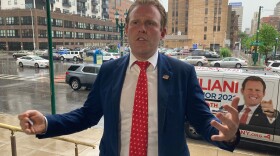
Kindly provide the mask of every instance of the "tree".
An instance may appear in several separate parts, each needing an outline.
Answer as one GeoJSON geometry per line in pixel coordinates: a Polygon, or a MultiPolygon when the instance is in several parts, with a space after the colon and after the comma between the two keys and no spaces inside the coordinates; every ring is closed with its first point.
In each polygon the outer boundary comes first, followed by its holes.
{"type": "Polygon", "coordinates": [[[239,31],[238,37],[241,39],[241,45],[242,47],[241,48],[246,50],[251,48],[249,47],[247,47],[246,43],[249,38],[249,37],[246,33],[239,31]]]}
{"type": "Polygon", "coordinates": [[[279,33],[273,26],[266,24],[262,24],[261,28],[259,32],[259,40],[261,43],[261,45],[259,47],[259,52],[260,54],[264,54],[266,57],[266,59],[269,53],[270,55],[273,51],[273,48],[276,44],[276,38],[279,38],[279,33]]]}

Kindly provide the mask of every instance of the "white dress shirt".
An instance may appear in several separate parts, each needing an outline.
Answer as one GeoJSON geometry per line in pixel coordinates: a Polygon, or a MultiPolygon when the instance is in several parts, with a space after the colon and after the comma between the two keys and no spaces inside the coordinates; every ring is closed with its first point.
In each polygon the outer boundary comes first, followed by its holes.
{"type": "MultiPolygon", "coordinates": [[[[138,60],[136,58],[132,53],[130,53],[129,64],[126,73],[124,82],[121,94],[120,107],[120,118],[119,116],[120,124],[119,126],[120,130],[120,144],[119,142],[120,148],[120,156],[129,156],[130,133],[131,133],[132,117],[134,101],[135,92],[138,79],[138,76],[140,72],[140,67],[133,63],[138,60]]],[[[152,57],[147,60],[150,64],[146,71],[147,75],[148,83],[148,143],[147,156],[158,156],[158,107],[157,105],[158,101],[157,96],[158,98],[158,90],[157,69],[158,51],[152,57]]]]}

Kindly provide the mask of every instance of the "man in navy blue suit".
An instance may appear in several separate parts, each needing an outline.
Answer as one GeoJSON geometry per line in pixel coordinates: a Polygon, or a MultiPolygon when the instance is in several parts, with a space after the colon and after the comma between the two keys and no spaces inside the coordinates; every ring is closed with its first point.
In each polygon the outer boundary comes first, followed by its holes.
{"type": "Polygon", "coordinates": [[[100,145],[100,156],[116,156],[139,155],[137,154],[129,154],[130,146],[130,137],[132,122],[132,116],[134,101],[134,94],[140,69],[135,62],[149,61],[149,65],[146,72],[147,77],[148,95],[148,135],[145,155],[152,156],[168,156],[172,155],[177,156],[189,156],[189,150],[186,143],[185,130],[185,122],[189,121],[203,137],[209,142],[225,150],[233,151],[240,138],[240,134],[238,129],[239,121],[237,107],[239,99],[235,98],[230,105],[225,105],[224,109],[229,112],[225,114],[219,113],[214,116],[205,101],[203,92],[197,80],[194,67],[178,60],[158,53],[158,48],[159,42],[166,36],[166,28],[167,16],[164,8],[158,0],[136,0],[130,7],[126,21],[125,31],[131,50],[130,54],[113,61],[108,62],[103,64],[96,80],[89,94],[87,99],[82,107],[65,114],[49,115],[44,116],[43,114],[35,110],[29,110],[19,115],[20,124],[24,132],[28,134],[36,134],[38,138],[44,138],[51,137],[73,133],[89,128],[97,124],[103,115],[104,117],[104,130],[100,145]],[[31,120],[33,124],[28,123],[31,120]]]}

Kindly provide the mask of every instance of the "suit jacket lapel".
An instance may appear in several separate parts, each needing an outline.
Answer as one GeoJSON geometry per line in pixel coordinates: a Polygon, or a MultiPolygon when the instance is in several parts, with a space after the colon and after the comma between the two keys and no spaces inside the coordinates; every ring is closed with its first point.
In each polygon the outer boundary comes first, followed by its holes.
{"type": "Polygon", "coordinates": [[[171,68],[172,68],[167,59],[167,58],[160,54],[159,55],[157,64],[158,72],[158,130],[159,134],[161,134],[163,133],[165,128],[166,112],[168,103],[169,91],[171,89],[169,89],[172,79],[173,74],[171,70],[171,68]]]}

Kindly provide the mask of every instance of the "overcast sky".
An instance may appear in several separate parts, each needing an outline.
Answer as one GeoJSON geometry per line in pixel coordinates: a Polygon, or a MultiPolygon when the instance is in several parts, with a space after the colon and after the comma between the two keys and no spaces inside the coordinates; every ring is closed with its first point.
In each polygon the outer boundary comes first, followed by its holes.
{"type": "MultiPolygon", "coordinates": [[[[244,32],[245,28],[250,28],[251,26],[251,19],[253,18],[254,12],[258,12],[259,10],[259,6],[263,6],[263,8],[261,14],[262,17],[266,16],[273,15],[274,8],[275,8],[277,3],[280,2],[280,0],[229,0],[229,2],[242,2],[243,8],[243,22],[242,29],[244,32]]],[[[163,4],[166,9],[167,11],[168,9],[168,0],[160,0],[163,4]]]]}

